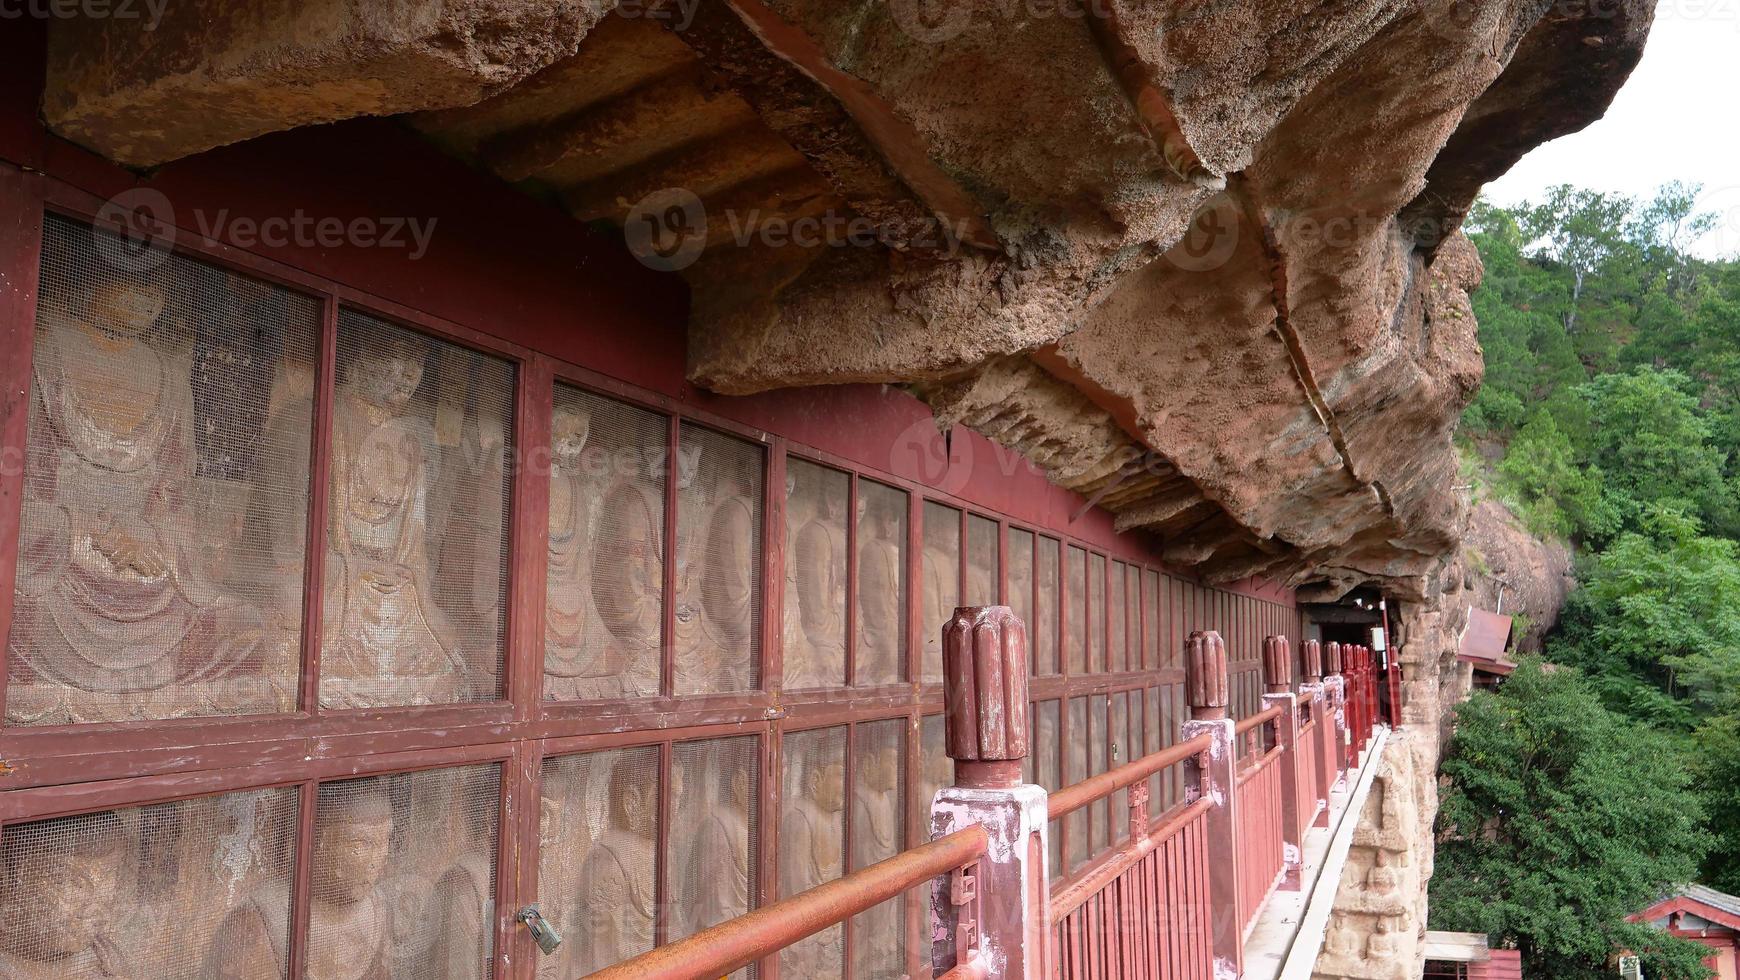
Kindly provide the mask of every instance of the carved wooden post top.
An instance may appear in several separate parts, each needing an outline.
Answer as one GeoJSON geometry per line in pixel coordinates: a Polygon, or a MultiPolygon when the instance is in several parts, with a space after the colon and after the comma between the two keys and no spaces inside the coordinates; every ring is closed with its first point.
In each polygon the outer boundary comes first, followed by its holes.
{"type": "Polygon", "coordinates": [[[1322,650],[1321,642],[1317,640],[1308,640],[1303,644],[1304,674],[1304,682],[1309,683],[1317,683],[1321,681],[1323,671],[1322,650]]]}
{"type": "Polygon", "coordinates": [[[1021,764],[1028,751],[1028,658],[1025,626],[1008,606],[958,607],[943,628],[946,753],[956,764],[956,785],[986,788],[1020,785],[1021,764]]]}
{"type": "Polygon", "coordinates": [[[1292,657],[1288,638],[1282,635],[1274,635],[1263,638],[1263,672],[1268,693],[1274,694],[1290,692],[1292,682],[1292,657]]]}
{"type": "Polygon", "coordinates": [[[1216,720],[1228,717],[1229,689],[1227,654],[1224,642],[1217,631],[1192,631],[1185,644],[1185,662],[1187,674],[1187,694],[1193,720],[1216,720]]]}
{"type": "Polygon", "coordinates": [[[1329,675],[1340,675],[1344,673],[1344,668],[1341,643],[1334,641],[1327,643],[1326,652],[1327,659],[1326,670],[1329,675]]]}

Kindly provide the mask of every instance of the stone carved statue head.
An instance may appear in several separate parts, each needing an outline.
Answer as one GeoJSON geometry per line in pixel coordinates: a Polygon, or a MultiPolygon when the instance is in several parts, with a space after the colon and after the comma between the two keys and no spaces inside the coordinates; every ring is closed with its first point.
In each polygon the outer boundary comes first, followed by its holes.
{"type": "Polygon", "coordinates": [[[809,766],[805,787],[808,798],[824,813],[838,813],[844,808],[844,761],[830,759],[809,766]]]}
{"type": "Polygon", "coordinates": [[[365,898],[383,876],[390,854],[394,817],[391,804],[385,792],[376,788],[359,792],[347,787],[323,787],[316,812],[313,877],[313,894],[322,901],[337,904],[350,904],[365,898]]]}
{"type": "Polygon", "coordinates": [[[590,414],[579,408],[569,405],[555,407],[552,420],[551,445],[552,452],[557,461],[565,466],[572,467],[579,462],[589,440],[590,414]]]}
{"type": "Polygon", "coordinates": [[[147,332],[163,313],[167,304],[167,294],[162,286],[134,276],[116,275],[97,280],[89,289],[87,313],[92,325],[114,336],[135,337],[147,332]]]}
{"type": "Polygon", "coordinates": [[[898,747],[895,743],[873,747],[863,753],[858,767],[865,785],[871,790],[880,793],[893,791],[899,785],[899,770],[898,747]]]}
{"type": "Polygon", "coordinates": [[[12,830],[0,839],[0,921],[13,927],[0,932],[0,948],[25,958],[45,961],[61,959],[89,948],[104,936],[106,926],[127,903],[121,892],[129,839],[116,813],[107,812],[64,818],[33,826],[27,834],[12,830]]]}
{"type": "Polygon", "coordinates": [[[651,774],[639,760],[631,757],[619,760],[613,767],[609,783],[609,794],[612,824],[618,829],[650,841],[656,832],[657,794],[656,777],[648,778],[651,774]]]}
{"type": "Polygon", "coordinates": [[[346,373],[347,384],[364,400],[371,404],[397,413],[402,410],[421,385],[425,370],[426,346],[402,332],[395,331],[364,342],[362,352],[348,366],[346,373]]]}

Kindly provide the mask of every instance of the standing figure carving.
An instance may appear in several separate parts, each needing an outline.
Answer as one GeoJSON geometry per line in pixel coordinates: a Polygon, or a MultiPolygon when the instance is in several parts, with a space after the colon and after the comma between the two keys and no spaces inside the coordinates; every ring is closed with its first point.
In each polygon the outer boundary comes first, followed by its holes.
{"type": "MultiPolygon", "coordinates": [[[[303,980],[390,980],[394,973],[396,928],[394,906],[381,887],[388,867],[395,820],[389,797],[381,788],[323,787],[316,809],[307,956],[303,980]]],[[[204,974],[216,980],[256,980],[287,977],[290,903],[287,890],[281,883],[264,886],[230,916],[216,934],[204,974]]]]}
{"type": "Polygon", "coordinates": [[[752,861],[750,826],[752,791],[752,773],[746,768],[737,765],[725,777],[725,798],[711,809],[697,836],[688,880],[693,890],[687,903],[691,911],[689,932],[699,931],[747,913],[751,907],[752,861]]]}
{"type": "Polygon", "coordinates": [[[559,404],[553,412],[552,426],[545,612],[544,696],[545,700],[577,700],[609,697],[623,693],[622,671],[614,669],[606,655],[608,633],[595,603],[593,575],[597,535],[596,486],[586,473],[583,461],[590,434],[590,415],[584,408],[559,404]]]}
{"type": "Polygon", "coordinates": [[[536,972],[539,980],[565,980],[582,974],[578,961],[585,948],[583,901],[579,873],[591,851],[592,839],[585,812],[586,786],[589,770],[583,757],[560,760],[544,769],[539,825],[539,890],[540,912],[558,931],[565,941],[553,954],[538,957],[536,972]]]}
{"type": "Polygon", "coordinates": [[[654,884],[657,783],[651,772],[638,758],[628,757],[617,760],[610,775],[607,803],[608,824],[591,849],[579,874],[584,908],[580,932],[574,939],[583,946],[580,975],[591,973],[652,949],[656,909],[654,884]]]}
{"type": "Polygon", "coordinates": [[[686,445],[678,457],[677,587],[675,617],[676,692],[691,693],[743,690],[752,684],[758,545],[758,503],[754,498],[756,482],[746,461],[733,452],[686,445]]]}
{"type": "Polygon", "coordinates": [[[639,451],[622,454],[625,464],[613,471],[600,502],[595,543],[591,556],[591,596],[607,634],[607,655],[594,683],[583,685],[596,696],[637,697],[658,694],[660,678],[660,642],[662,626],[664,501],[659,490],[664,484],[664,453],[639,451]]]}
{"type": "Polygon", "coordinates": [[[54,825],[40,826],[25,834],[11,828],[0,842],[0,974],[8,980],[54,980],[139,977],[111,928],[129,901],[123,889],[129,847],[135,845],[114,813],[100,813],[92,816],[64,818],[52,823],[68,826],[63,837],[54,825]],[[58,847],[48,843],[58,839],[66,842],[58,847]]]}
{"type": "MultiPolygon", "coordinates": [[[[924,632],[924,678],[932,681],[941,677],[941,631],[959,602],[960,590],[960,558],[957,544],[955,550],[942,546],[927,531],[922,554],[922,608],[924,632]]],[[[950,542],[959,541],[957,537],[950,536],[950,542]]]]}
{"type": "Polygon", "coordinates": [[[894,493],[860,494],[859,506],[863,513],[858,544],[856,679],[857,683],[891,683],[899,680],[900,654],[906,629],[903,523],[898,509],[904,498],[894,493]]]}
{"type": "MultiPolygon", "coordinates": [[[[844,767],[842,759],[813,757],[797,764],[803,766],[795,795],[782,817],[780,862],[781,896],[790,896],[838,878],[842,872],[844,799],[844,767]]],[[[808,978],[837,977],[843,973],[843,931],[837,925],[799,941],[782,952],[782,971],[808,978]]]]}
{"type": "MultiPolygon", "coordinates": [[[[860,752],[853,792],[852,831],[850,846],[853,869],[860,869],[898,854],[901,849],[901,830],[899,742],[895,740],[865,748],[860,752]]],[[[854,955],[857,976],[869,980],[896,980],[907,972],[901,954],[904,910],[902,902],[894,901],[879,904],[855,918],[854,955]]]]}
{"type": "MultiPolygon", "coordinates": [[[[841,684],[844,679],[844,619],[846,604],[846,550],[843,503],[823,469],[794,464],[788,479],[788,517],[792,557],[787,563],[784,687],[799,689],[841,684]]],[[[838,481],[843,490],[847,481],[838,481]]]]}
{"type": "Polygon", "coordinates": [[[36,331],[30,423],[11,647],[15,665],[7,701],[8,722],[48,724],[129,720],[224,712],[289,710],[294,707],[295,661],[266,664],[258,618],[221,584],[199,556],[199,516],[194,512],[196,456],[190,358],[159,336],[168,294],[163,286],[140,278],[99,274],[61,309],[45,303],[36,331]],[[260,664],[254,677],[231,683],[229,669],[248,659],[260,664]]]}

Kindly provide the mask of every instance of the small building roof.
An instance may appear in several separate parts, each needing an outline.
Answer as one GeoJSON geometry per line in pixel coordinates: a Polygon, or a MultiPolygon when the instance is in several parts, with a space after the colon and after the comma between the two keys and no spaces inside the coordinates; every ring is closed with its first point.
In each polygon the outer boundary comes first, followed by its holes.
{"type": "Polygon", "coordinates": [[[1628,918],[1634,922],[1646,922],[1658,919],[1673,912],[1688,912],[1726,928],[1740,930],[1740,898],[1696,883],[1687,885],[1628,918]]]}
{"type": "Polygon", "coordinates": [[[1460,640],[1458,658],[1484,672],[1509,675],[1518,665],[1505,656],[1513,617],[1487,611],[1471,606],[1460,640]]]}

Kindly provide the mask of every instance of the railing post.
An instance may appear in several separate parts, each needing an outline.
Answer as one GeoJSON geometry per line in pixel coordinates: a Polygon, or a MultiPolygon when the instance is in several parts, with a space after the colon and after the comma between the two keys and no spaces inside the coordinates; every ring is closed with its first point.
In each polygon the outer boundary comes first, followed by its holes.
{"type": "Polygon", "coordinates": [[[1047,976],[1050,944],[1047,794],[1040,786],[1022,783],[1022,761],[1028,753],[1028,656],[1024,623],[1006,606],[959,607],[943,629],[946,752],[955,762],[955,785],[939,790],[930,809],[933,840],[977,823],[985,829],[990,843],[979,865],[935,883],[931,912],[933,968],[939,975],[971,958],[987,980],[1042,980],[1047,976]]]}
{"type": "Polygon", "coordinates": [[[1206,733],[1212,737],[1212,745],[1193,764],[1200,779],[1199,792],[1213,803],[1204,816],[1209,859],[1207,908],[1199,911],[1208,916],[1216,978],[1242,976],[1243,926],[1238,908],[1239,868],[1236,821],[1235,724],[1228,716],[1229,688],[1226,648],[1217,631],[1196,631],[1187,639],[1185,652],[1186,684],[1191,718],[1183,723],[1181,734],[1187,740],[1206,733]]]}
{"type": "Polygon", "coordinates": [[[1275,635],[1264,639],[1263,664],[1267,692],[1262,699],[1266,706],[1280,706],[1283,712],[1274,720],[1274,741],[1281,754],[1276,763],[1280,768],[1283,866],[1285,871],[1284,888],[1295,891],[1300,887],[1302,858],[1302,829],[1298,803],[1299,787],[1298,709],[1296,696],[1292,691],[1292,659],[1289,642],[1285,636],[1275,635]]]}
{"type": "Polygon", "coordinates": [[[1332,741],[1336,775],[1332,785],[1340,784],[1344,778],[1348,767],[1349,725],[1347,702],[1347,679],[1345,675],[1341,644],[1332,640],[1326,647],[1327,658],[1325,684],[1330,703],[1329,709],[1334,731],[1332,741]]]}
{"type": "Polygon", "coordinates": [[[1304,680],[1301,685],[1299,696],[1310,703],[1310,716],[1314,723],[1313,737],[1305,750],[1314,754],[1316,760],[1314,794],[1317,807],[1313,826],[1327,827],[1329,822],[1329,804],[1330,788],[1334,781],[1333,768],[1335,761],[1329,740],[1336,735],[1334,719],[1329,716],[1329,699],[1323,679],[1322,645],[1317,639],[1304,642],[1303,659],[1304,680]]]}

